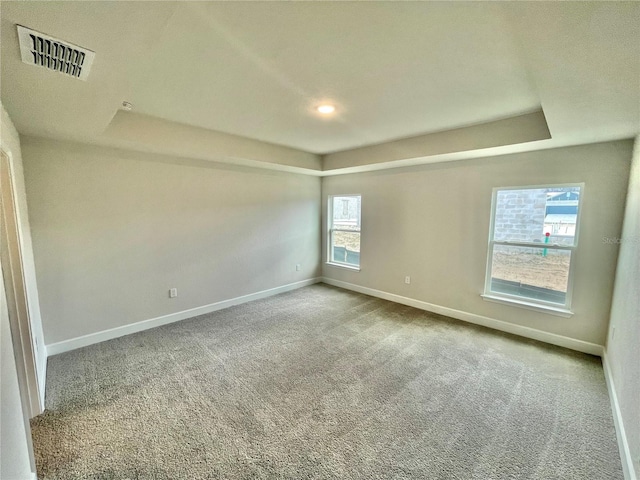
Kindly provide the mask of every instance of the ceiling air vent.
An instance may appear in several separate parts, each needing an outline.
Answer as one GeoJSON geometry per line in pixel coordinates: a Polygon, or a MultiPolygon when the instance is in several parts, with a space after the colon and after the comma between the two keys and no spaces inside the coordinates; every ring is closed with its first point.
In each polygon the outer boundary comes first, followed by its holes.
{"type": "Polygon", "coordinates": [[[95,53],[84,48],[54,38],[36,31],[17,25],[22,61],[28,64],[39,66],[83,80],[87,79],[95,53]]]}

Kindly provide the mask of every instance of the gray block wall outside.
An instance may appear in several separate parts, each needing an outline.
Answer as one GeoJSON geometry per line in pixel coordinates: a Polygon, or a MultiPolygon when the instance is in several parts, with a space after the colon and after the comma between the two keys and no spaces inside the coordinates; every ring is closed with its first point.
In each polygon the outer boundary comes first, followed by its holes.
{"type": "Polygon", "coordinates": [[[526,189],[524,190],[502,190],[497,192],[497,198],[494,229],[495,235],[495,240],[502,241],[544,242],[544,234],[543,230],[547,197],[546,189],[526,189]]]}

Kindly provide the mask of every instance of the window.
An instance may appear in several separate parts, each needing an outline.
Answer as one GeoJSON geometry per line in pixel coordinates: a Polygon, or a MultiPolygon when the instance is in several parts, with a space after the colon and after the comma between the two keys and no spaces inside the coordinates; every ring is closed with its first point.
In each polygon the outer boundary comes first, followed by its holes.
{"type": "Polygon", "coordinates": [[[583,185],[569,185],[494,189],[492,207],[491,225],[484,299],[517,304],[526,307],[563,315],[571,315],[572,270],[578,237],[580,202],[583,185]]]}
{"type": "Polygon", "coordinates": [[[331,263],[354,268],[359,268],[360,264],[361,209],[361,195],[337,195],[335,196],[329,196],[329,226],[328,230],[329,240],[328,262],[331,263]]]}

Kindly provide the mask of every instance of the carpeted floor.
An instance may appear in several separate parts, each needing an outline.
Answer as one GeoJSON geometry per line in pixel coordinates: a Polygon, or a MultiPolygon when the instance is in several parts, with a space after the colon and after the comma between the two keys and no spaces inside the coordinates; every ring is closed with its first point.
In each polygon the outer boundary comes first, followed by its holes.
{"type": "Polygon", "coordinates": [[[49,358],[46,412],[31,421],[38,472],[41,479],[159,479],[314,478],[365,479],[401,478],[428,479],[623,479],[607,391],[600,359],[477,327],[401,305],[323,285],[316,285],[49,358]]]}

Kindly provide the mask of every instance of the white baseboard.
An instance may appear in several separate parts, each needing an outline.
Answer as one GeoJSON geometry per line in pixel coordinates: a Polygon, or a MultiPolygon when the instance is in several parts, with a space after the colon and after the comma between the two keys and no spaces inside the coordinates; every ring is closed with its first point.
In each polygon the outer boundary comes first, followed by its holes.
{"type": "Polygon", "coordinates": [[[313,278],[305,280],[222,301],[183,311],[146,320],[86,335],[55,343],[46,346],[47,355],[51,356],[123,336],[175,322],[252,301],[300,288],[320,282],[322,278],[313,278]]]}
{"type": "Polygon", "coordinates": [[[445,307],[398,295],[324,277],[321,282],[331,285],[413,307],[501,331],[563,347],[601,357],[603,353],[603,346],[519,325],[487,317],[445,307]]]}
{"type": "Polygon", "coordinates": [[[622,416],[616,393],[614,382],[607,355],[605,349],[602,359],[605,378],[611,404],[614,422],[625,480],[637,480],[637,478],[625,430],[622,416]]]}

